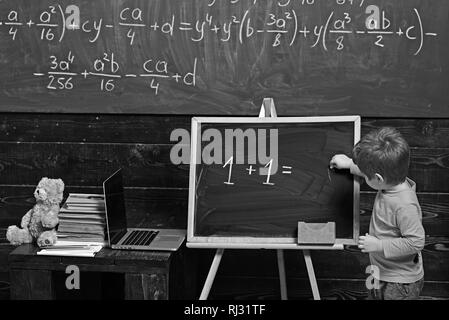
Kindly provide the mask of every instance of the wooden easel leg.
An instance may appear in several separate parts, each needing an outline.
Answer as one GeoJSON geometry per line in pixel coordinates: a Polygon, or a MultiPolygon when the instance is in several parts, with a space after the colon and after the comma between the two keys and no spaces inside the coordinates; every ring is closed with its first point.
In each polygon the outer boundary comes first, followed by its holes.
{"type": "Polygon", "coordinates": [[[279,273],[280,287],[281,295],[281,299],[284,300],[288,300],[287,291],[286,278],[285,267],[284,258],[284,254],[283,250],[277,250],[277,257],[279,273]]]}
{"type": "Polygon", "coordinates": [[[310,250],[303,250],[303,253],[307,269],[309,279],[313,295],[314,300],[320,300],[320,296],[314,271],[314,270],[311,257],[310,250]]]}
{"type": "Polygon", "coordinates": [[[217,249],[210,269],[206,280],[204,285],[200,296],[200,300],[205,300],[208,298],[210,290],[214,281],[215,277],[223,255],[224,249],[217,249]]]}

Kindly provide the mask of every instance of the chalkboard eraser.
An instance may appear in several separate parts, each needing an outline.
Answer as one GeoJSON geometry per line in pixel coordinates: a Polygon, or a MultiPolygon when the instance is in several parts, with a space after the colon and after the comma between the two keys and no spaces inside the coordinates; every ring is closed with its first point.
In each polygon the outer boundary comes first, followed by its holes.
{"type": "Polygon", "coordinates": [[[335,232],[335,222],[323,223],[314,223],[298,222],[298,243],[303,245],[307,244],[318,245],[331,245],[335,244],[336,235],[335,232]]]}

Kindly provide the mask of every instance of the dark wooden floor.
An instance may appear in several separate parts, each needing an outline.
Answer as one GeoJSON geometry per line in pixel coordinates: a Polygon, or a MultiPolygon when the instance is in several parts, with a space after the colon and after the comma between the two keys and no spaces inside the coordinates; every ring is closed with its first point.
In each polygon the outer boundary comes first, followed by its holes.
{"type": "MultiPolygon", "coordinates": [[[[7,299],[9,295],[7,257],[12,248],[6,243],[5,230],[8,225],[18,223],[21,217],[33,204],[33,190],[40,178],[44,176],[64,178],[67,192],[101,192],[101,181],[119,167],[124,167],[124,180],[131,225],[138,226],[176,227],[185,228],[187,215],[188,165],[173,166],[170,162],[169,152],[173,144],[170,140],[170,132],[176,128],[190,129],[190,118],[185,116],[165,116],[38,114],[0,113],[0,299],[7,299]]],[[[374,128],[387,125],[396,127],[402,132],[412,148],[412,161],[410,177],[418,183],[418,194],[423,210],[423,222],[427,235],[426,246],[423,252],[426,280],[423,296],[427,298],[449,298],[449,119],[363,119],[363,134],[374,128]]],[[[210,297],[214,299],[279,299],[279,292],[275,251],[226,250],[210,297]]],[[[322,296],[326,299],[363,299],[365,295],[365,269],[368,264],[368,257],[353,246],[342,252],[313,252],[312,256],[322,296]]],[[[293,299],[310,299],[311,295],[306,275],[304,262],[299,252],[286,252],[286,266],[289,296],[293,299]]],[[[367,232],[374,194],[363,185],[361,199],[361,233],[367,232]]],[[[213,256],[213,250],[200,250],[199,271],[200,286],[206,274],[213,256]]]]}

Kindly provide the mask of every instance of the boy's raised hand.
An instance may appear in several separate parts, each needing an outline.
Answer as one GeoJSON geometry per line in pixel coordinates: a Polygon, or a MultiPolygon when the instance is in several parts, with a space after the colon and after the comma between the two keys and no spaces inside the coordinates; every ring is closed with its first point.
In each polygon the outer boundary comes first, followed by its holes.
{"type": "Polygon", "coordinates": [[[330,168],[333,169],[333,168],[340,169],[350,169],[350,168],[353,163],[352,159],[347,156],[343,154],[338,154],[334,156],[333,157],[330,162],[330,168]]]}

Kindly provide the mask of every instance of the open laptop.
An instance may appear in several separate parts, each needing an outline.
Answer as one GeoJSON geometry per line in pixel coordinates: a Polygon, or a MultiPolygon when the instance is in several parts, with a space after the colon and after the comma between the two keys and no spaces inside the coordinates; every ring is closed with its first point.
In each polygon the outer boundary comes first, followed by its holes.
{"type": "Polygon", "coordinates": [[[121,169],[120,169],[103,182],[103,187],[105,202],[107,237],[109,245],[112,249],[141,250],[149,250],[176,251],[182,244],[186,236],[186,230],[176,229],[157,229],[135,228],[128,228],[125,205],[123,182],[121,169]]]}

